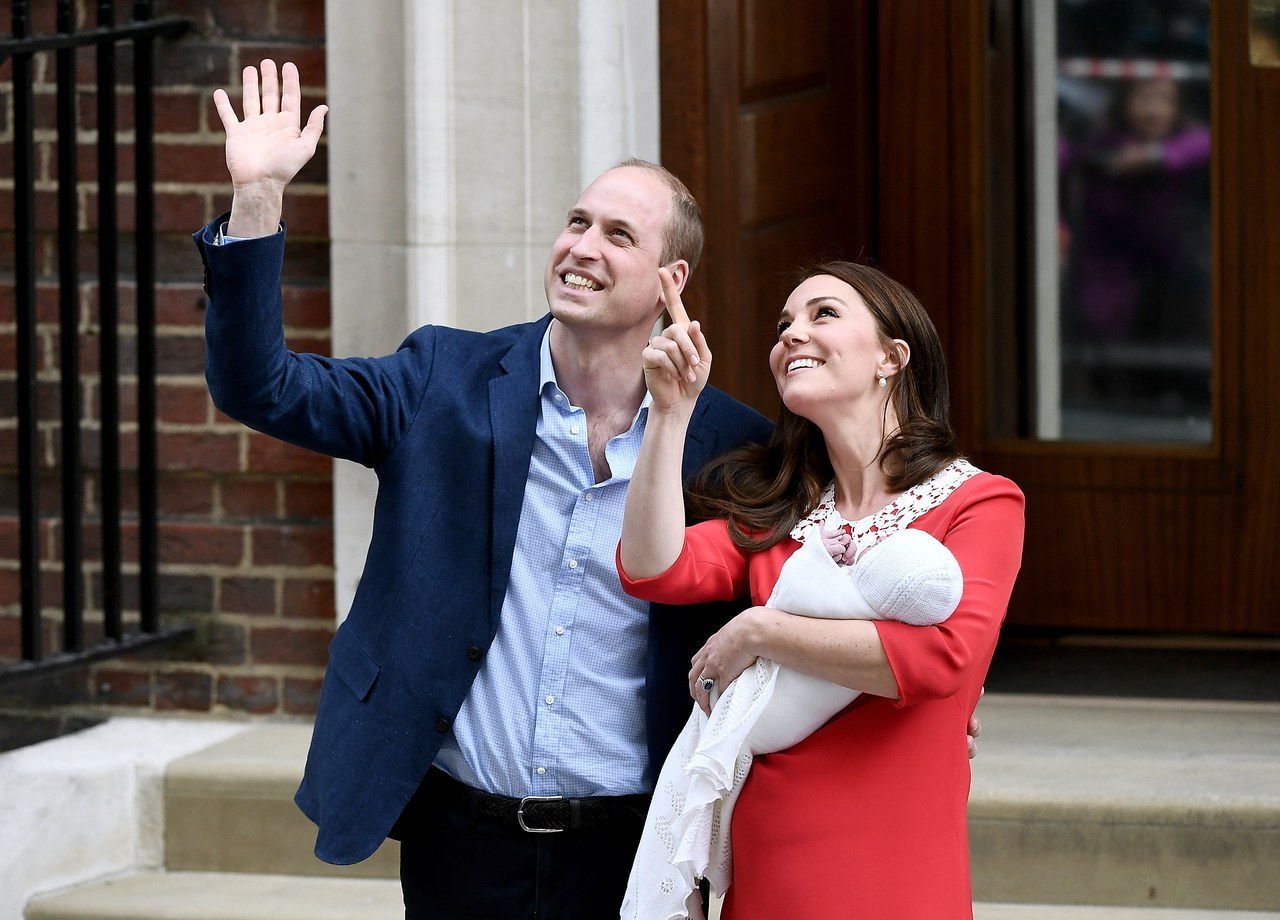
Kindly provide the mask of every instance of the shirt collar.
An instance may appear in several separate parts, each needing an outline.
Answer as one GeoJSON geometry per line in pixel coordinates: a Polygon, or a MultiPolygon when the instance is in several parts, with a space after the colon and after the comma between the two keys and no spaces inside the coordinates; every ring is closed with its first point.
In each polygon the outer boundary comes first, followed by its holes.
{"type": "MultiPolygon", "coordinates": [[[[568,397],[560,387],[556,378],[550,348],[550,332],[552,323],[548,325],[541,340],[540,358],[539,393],[546,393],[549,384],[552,388],[552,392],[564,395],[566,407],[569,403],[568,397]]],[[[651,394],[646,390],[639,411],[643,412],[649,408],[651,403],[651,394]]]]}

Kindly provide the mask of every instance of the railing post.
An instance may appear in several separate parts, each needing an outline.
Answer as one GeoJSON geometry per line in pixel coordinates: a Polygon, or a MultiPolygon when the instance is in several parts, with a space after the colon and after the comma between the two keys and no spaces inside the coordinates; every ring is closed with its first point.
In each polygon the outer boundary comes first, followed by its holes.
{"type": "MultiPolygon", "coordinates": [[[[138,491],[140,527],[139,540],[139,600],[142,632],[156,632],[159,628],[158,601],[158,536],[156,400],[155,281],[154,158],[154,80],[153,39],[150,34],[141,34],[134,41],[135,139],[137,339],[138,491]]],[[[150,0],[134,0],[133,19],[140,22],[151,19],[152,7],[150,0]]]]}
{"type": "MultiPolygon", "coordinates": [[[[63,569],[63,651],[80,651],[84,647],[82,553],[81,392],[79,363],[80,321],[78,246],[76,66],[75,48],[60,48],[56,53],[57,115],[58,232],[60,344],[62,557],[63,569]]],[[[57,32],[68,34],[75,31],[74,0],[57,0],[57,32]]]]}
{"type": "MultiPolygon", "coordinates": [[[[100,365],[100,480],[102,547],[102,576],[104,631],[108,638],[118,640],[123,636],[121,588],[120,497],[120,437],[118,335],[118,232],[116,178],[117,168],[115,84],[115,42],[101,42],[97,49],[98,215],[98,266],[100,365]]],[[[109,29],[114,23],[114,3],[110,0],[97,0],[97,26],[109,29]]]]}
{"type": "MultiPolygon", "coordinates": [[[[38,477],[39,472],[35,290],[35,239],[33,55],[16,53],[13,60],[15,248],[16,321],[18,389],[21,640],[22,658],[37,662],[44,656],[41,615],[38,477]]],[[[31,35],[27,0],[12,0],[12,35],[18,40],[31,35]]]]}

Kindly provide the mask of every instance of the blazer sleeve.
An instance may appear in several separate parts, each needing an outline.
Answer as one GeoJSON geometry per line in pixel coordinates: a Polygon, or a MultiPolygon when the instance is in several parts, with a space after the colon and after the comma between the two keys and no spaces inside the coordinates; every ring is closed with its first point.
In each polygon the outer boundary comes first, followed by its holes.
{"type": "Polygon", "coordinates": [[[913,626],[891,620],[873,621],[900,689],[899,707],[923,701],[949,697],[960,691],[972,674],[972,668],[989,661],[1020,565],[1024,530],[1024,496],[1014,483],[1002,477],[989,476],[969,494],[940,541],[956,556],[965,580],[960,604],[950,618],[935,626],[913,626]]]}
{"type": "Polygon", "coordinates": [[[676,561],[664,572],[650,578],[632,579],[626,573],[621,562],[621,542],[616,553],[616,564],[622,588],[632,596],[655,603],[678,605],[732,600],[747,595],[749,586],[747,554],[733,543],[729,535],[726,521],[717,519],[686,527],[683,547],[676,561]]]}
{"type": "Polygon", "coordinates": [[[335,358],[291,352],[285,345],[280,281],[286,233],[218,245],[212,241],[224,216],[193,235],[205,267],[206,315],[206,379],[215,405],[225,414],[257,430],[314,451],[374,466],[393,450],[422,401],[430,379],[435,343],[434,329],[427,326],[409,336],[394,354],[380,358],[335,358]]]}

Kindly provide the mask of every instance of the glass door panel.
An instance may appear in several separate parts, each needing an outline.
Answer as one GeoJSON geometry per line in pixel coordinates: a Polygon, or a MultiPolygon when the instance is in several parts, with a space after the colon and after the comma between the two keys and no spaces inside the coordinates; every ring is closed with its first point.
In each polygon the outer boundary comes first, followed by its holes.
{"type": "Polygon", "coordinates": [[[1025,227],[1031,239],[1024,242],[1028,316],[1023,319],[1025,364],[1033,379],[1022,386],[1022,437],[1052,441],[1203,444],[1212,441],[1213,320],[1211,291],[1209,53],[1209,0],[1027,0],[1023,10],[1025,61],[1025,227]]]}

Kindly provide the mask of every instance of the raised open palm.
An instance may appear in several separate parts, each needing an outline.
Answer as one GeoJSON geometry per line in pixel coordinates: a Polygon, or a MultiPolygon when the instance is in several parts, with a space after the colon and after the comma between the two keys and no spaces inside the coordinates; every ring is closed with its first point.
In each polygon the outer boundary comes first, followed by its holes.
{"type": "Polygon", "coordinates": [[[322,132],[327,106],[319,105],[311,113],[304,128],[300,120],[301,95],[298,71],[293,63],[284,63],[282,70],[282,81],[278,80],[275,61],[265,59],[261,64],[261,89],[258,68],[247,66],[243,72],[243,121],[237,118],[227,93],[220,88],[214,92],[214,102],[226,132],[226,160],[233,184],[238,189],[260,186],[282,190],[313,155],[322,132]]]}

